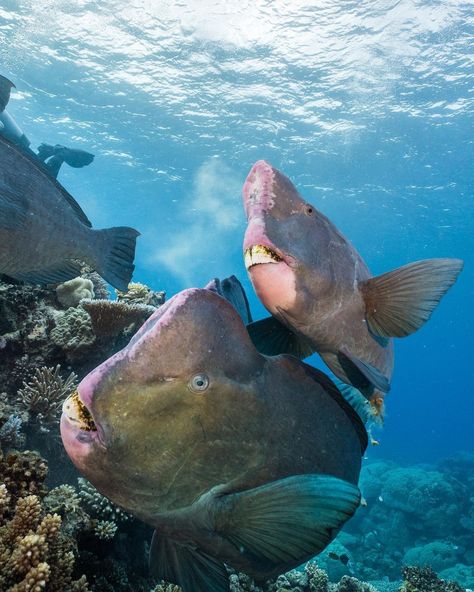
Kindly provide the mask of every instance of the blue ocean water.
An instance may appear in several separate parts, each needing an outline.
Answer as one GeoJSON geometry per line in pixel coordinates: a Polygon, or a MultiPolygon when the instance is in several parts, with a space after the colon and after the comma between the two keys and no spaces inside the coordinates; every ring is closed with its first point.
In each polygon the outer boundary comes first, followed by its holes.
{"type": "Polygon", "coordinates": [[[266,1],[183,0],[179,2],[24,0],[2,0],[0,7],[0,66],[18,86],[8,108],[35,146],[43,142],[73,145],[96,153],[94,164],[82,170],[62,168],[59,179],[81,204],[96,227],[127,224],[140,229],[134,279],[171,294],[188,286],[203,286],[211,277],[235,274],[245,283],[256,318],[265,314],[254,295],[242,261],[241,245],[246,223],[239,194],[250,165],[262,157],[287,174],[310,201],[336,223],[364,257],[374,275],[424,257],[462,257],[466,268],[429,323],[415,335],[396,343],[396,367],[380,446],[368,454],[408,462],[435,460],[457,450],[474,450],[472,428],[474,420],[472,342],[474,332],[473,233],[472,39],[473,3],[458,0],[266,1]]]}

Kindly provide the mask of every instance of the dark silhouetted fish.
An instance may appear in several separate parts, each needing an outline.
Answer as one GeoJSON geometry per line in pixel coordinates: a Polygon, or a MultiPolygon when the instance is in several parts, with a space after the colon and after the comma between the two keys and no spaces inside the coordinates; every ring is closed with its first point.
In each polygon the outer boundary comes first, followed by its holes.
{"type": "Polygon", "coordinates": [[[133,263],[138,232],[134,228],[123,227],[95,230],[78,204],[70,194],[46,172],[42,166],[0,135],[0,272],[16,279],[31,283],[59,283],[77,276],[80,271],[80,262],[86,262],[99,272],[110,284],[121,290],[126,290],[134,269],[133,263]]]}
{"type": "Polygon", "coordinates": [[[224,563],[261,581],[299,565],[324,549],[360,504],[358,481],[362,455],[368,443],[363,423],[327,376],[290,356],[266,357],[256,350],[236,309],[212,289],[189,289],[177,295],[155,312],[126,347],[92,372],[79,384],[77,392],[65,402],[61,422],[62,442],[75,465],[106,497],[155,528],[150,563],[155,576],[180,585],[185,592],[222,592],[230,590],[224,563]]]}
{"type": "Polygon", "coordinates": [[[251,170],[243,187],[243,198],[248,221],[244,242],[245,263],[257,295],[273,317],[255,323],[248,328],[259,351],[268,354],[290,353],[303,358],[317,351],[338,378],[362,391],[381,412],[383,394],[389,390],[393,366],[393,347],[390,338],[407,336],[422,326],[429,318],[441,298],[454,282],[463,265],[459,259],[431,259],[416,262],[373,278],[365,263],[350,243],[327,218],[301,197],[289,179],[265,161],[258,161],[251,170]]]}

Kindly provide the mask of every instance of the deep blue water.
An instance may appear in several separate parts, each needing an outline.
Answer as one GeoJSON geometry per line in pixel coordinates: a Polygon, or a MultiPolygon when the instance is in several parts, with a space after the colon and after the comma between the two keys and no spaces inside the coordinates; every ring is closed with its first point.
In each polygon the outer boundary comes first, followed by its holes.
{"type": "Polygon", "coordinates": [[[94,165],[82,170],[62,169],[59,179],[81,204],[96,227],[128,224],[141,230],[134,279],[171,294],[188,286],[203,286],[211,277],[235,274],[245,283],[256,318],[265,314],[254,295],[242,261],[241,242],[246,225],[239,192],[251,164],[262,157],[287,174],[313,204],[329,216],[352,241],[376,274],[424,257],[463,257],[466,268],[429,323],[415,335],[397,342],[395,375],[380,447],[369,451],[369,455],[408,461],[430,461],[460,449],[474,450],[473,421],[474,250],[472,41],[473,3],[454,0],[261,1],[185,0],[178,2],[112,1],[2,0],[0,7],[0,69],[18,85],[9,108],[35,146],[42,142],[70,144],[96,153],[94,165]]]}

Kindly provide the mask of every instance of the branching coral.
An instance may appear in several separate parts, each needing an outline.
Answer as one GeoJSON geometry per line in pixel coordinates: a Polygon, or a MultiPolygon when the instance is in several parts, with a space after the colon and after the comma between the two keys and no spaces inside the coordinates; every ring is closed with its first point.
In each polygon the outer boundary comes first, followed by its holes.
{"type": "Polygon", "coordinates": [[[60,373],[61,368],[59,364],[54,368],[44,367],[37,369],[29,382],[24,382],[22,388],[18,391],[17,400],[21,407],[27,411],[31,417],[43,425],[53,423],[57,421],[63,402],[75,388],[77,377],[72,371],[67,378],[63,379],[60,373]]]}
{"type": "Polygon", "coordinates": [[[16,451],[12,451],[4,456],[0,449],[0,483],[4,484],[9,493],[10,501],[10,509],[15,507],[17,500],[32,494],[40,496],[44,496],[46,492],[46,488],[44,484],[47,473],[47,463],[36,452],[28,451],[20,452],[16,451]]]}
{"type": "Polygon", "coordinates": [[[79,490],[79,496],[84,503],[88,511],[95,517],[104,520],[114,521],[118,523],[126,521],[130,519],[130,515],[122,510],[97,491],[85,478],[78,478],[79,490]]]}
{"type": "Polygon", "coordinates": [[[56,514],[48,514],[44,515],[39,497],[32,495],[21,498],[16,503],[13,516],[10,520],[6,519],[9,494],[7,487],[3,485],[0,490],[0,588],[8,592],[41,592],[72,592],[82,588],[86,592],[87,587],[83,577],[80,581],[73,582],[72,574],[74,566],[74,541],[61,533],[61,517],[56,514]]]}

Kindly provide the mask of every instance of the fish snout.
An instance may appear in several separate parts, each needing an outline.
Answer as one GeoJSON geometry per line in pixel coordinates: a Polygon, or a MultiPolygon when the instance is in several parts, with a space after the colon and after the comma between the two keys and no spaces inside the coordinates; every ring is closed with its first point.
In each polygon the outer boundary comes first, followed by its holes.
{"type": "Polygon", "coordinates": [[[274,202],[273,185],[275,172],[272,166],[264,160],[260,160],[254,164],[247,177],[242,190],[244,206],[248,221],[255,215],[261,215],[265,212],[268,212],[273,206],[274,202]]]}

